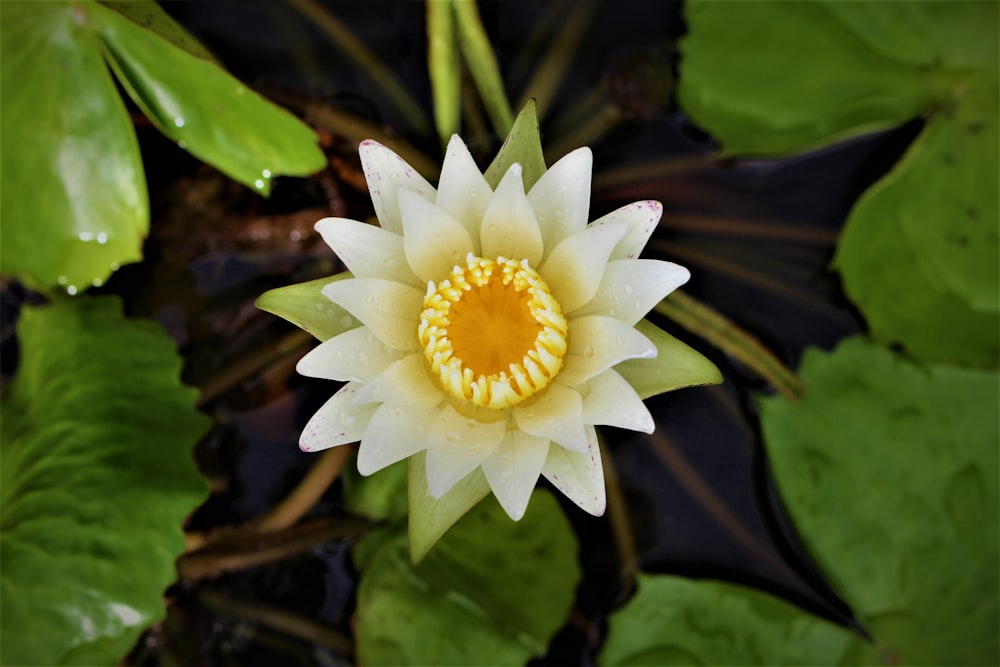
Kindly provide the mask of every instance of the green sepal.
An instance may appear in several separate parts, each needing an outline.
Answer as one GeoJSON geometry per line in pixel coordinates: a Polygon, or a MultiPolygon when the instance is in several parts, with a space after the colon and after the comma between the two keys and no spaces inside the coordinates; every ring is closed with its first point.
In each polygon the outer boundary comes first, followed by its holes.
{"type": "Polygon", "coordinates": [[[643,319],[634,327],[649,339],[657,348],[657,357],[649,359],[631,359],[616,365],[613,369],[623,376],[643,399],[681,388],[722,383],[724,378],[718,368],[702,354],[647,320],[643,319]]]}
{"type": "Polygon", "coordinates": [[[546,171],[546,167],[540,139],[539,126],[534,100],[529,100],[515,119],[512,127],[497,155],[485,172],[484,176],[491,189],[495,190],[502,178],[513,164],[517,163],[521,164],[524,189],[528,191],[546,171]]]}
{"type": "Polygon", "coordinates": [[[321,341],[325,341],[349,330],[356,328],[362,324],[347,311],[324,296],[321,291],[326,285],[340,280],[354,278],[349,272],[341,272],[333,276],[273,289],[262,294],[255,302],[257,308],[281,317],[309,333],[321,341]]]}

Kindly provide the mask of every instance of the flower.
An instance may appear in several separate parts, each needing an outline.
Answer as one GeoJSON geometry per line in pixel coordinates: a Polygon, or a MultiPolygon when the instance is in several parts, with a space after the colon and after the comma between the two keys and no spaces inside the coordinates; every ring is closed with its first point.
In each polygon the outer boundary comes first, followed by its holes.
{"type": "Polygon", "coordinates": [[[690,277],[686,268],[664,261],[636,259],[662,214],[661,204],[651,201],[632,203],[588,224],[592,156],[588,148],[577,149],[554,164],[525,193],[521,164],[511,165],[493,191],[457,135],[448,145],[437,190],[392,151],[372,140],[361,143],[360,155],[380,227],[344,218],[324,218],[315,227],[351,272],[349,277],[326,284],[321,293],[363,324],[329,339],[302,358],[297,368],[302,375],[348,381],[308,422],[299,440],[302,450],[314,451],[361,440],[357,466],[364,476],[424,451],[429,495],[439,498],[480,467],[495,495],[511,519],[521,519],[540,474],[588,513],[601,516],[605,508],[604,480],[595,425],[608,425],[650,433],[655,423],[636,391],[614,367],[625,360],[656,357],[657,347],[633,326],[660,300],[690,277]]]}

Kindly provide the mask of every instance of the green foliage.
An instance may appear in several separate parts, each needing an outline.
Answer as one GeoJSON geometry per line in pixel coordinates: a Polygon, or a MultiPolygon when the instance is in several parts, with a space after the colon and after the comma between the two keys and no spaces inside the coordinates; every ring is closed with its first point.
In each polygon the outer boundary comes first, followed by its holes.
{"type": "Polygon", "coordinates": [[[185,546],[180,524],[207,492],[190,455],[195,441],[207,428],[207,420],[193,409],[194,392],[179,385],[180,362],[168,337],[154,323],[125,320],[116,299],[95,298],[24,310],[18,329],[22,355],[16,377],[3,400],[0,560],[0,608],[2,612],[2,663],[8,665],[113,664],[132,646],[142,628],[162,616],[162,591],[174,577],[173,561],[185,546]]]}
{"type": "Polygon", "coordinates": [[[936,365],[917,365],[864,338],[846,339],[834,353],[808,352],[800,373],[810,389],[796,406],[776,397],[761,400],[763,430],[774,472],[785,503],[806,543],[875,640],[873,645],[784,603],[733,585],[662,577],[641,579],[639,594],[612,619],[609,639],[602,655],[604,664],[996,664],[1000,656],[996,629],[1000,620],[998,568],[998,466],[996,406],[1000,399],[997,373],[936,365]]]}
{"type": "Polygon", "coordinates": [[[695,0],[687,5],[688,36],[683,40],[679,100],[686,111],[719,139],[726,154],[780,155],[813,148],[924,116],[927,127],[895,169],[861,198],[850,214],[836,258],[848,294],[864,313],[875,338],[901,344],[921,359],[994,367],[1000,360],[1000,252],[998,246],[996,184],[1000,178],[998,163],[998,5],[984,2],[918,2],[846,3],[837,1],[722,3],[695,0]]]}
{"type": "Polygon", "coordinates": [[[610,619],[608,639],[600,653],[599,662],[602,666],[643,665],[662,667],[670,665],[845,665],[844,658],[863,641],[859,636],[821,619],[807,615],[793,605],[764,593],[729,583],[691,580],[674,576],[639,575],[636,595],[610,619]]]}
{"type": "Polygon", "coordinates": [[[650,359],[630,359],[615,366],[615,370],[621,374],[643,399],[677,389],[694,386],[717,384],[723,382],[723,377],[718,369],[709,359],[645,319],[636,324],[636,329],[654,343],[657,349],[657,357],[650,359]]]}
{"type": "Polygon", "coordinates": [[[0,48],[3,87],[0,116],[4,147],[2,154],[3,223],[0,268],[42,290],[61,285],[72,293],[103,281],[121,264],[141,259],[141,243],[148,230],[149,212],[144,175],[132,122],[108,72],[109,66],[132,99],[161,131],[198,157],[266,194],[271,176],[281,173],[305,175],[322,167],[325,159],[315,143],[315,134],[296,119],[250,91],[225,72],[200,45],[153,2],[116,3],[56,2],[3,2],[0,9],[3,25],[0,48]]]}
{"type": "Polygon", "coordinates": [[[892,654],[902,664],[996,664],[998,658],[1000,535],[998,531],[998,427],[995,410],[1000,398],[997,373],[930,365],[918,366],[873,343],[857,338],[845,340],[832,354],[809,351],[800,370],[809,390],[797,407],[773,398],[761,401],[763,430],[776,479],[791,516],[815,556],[877,642],[865,661],[892,654]]]}
{"type": "Polygon", "coordinates": [[[384,545],[364,573],[359,587],[356,632],[359,662],[366,665],[489,664],[524,664],[530,657],[540,655],[568,615],[580,575],[573,532],[555,499],[549,493],[537,491],[523,520],[512,523],[496,502],[480,503],[450,530],[420,565],[412,565],[407,554],[407,539],[401,535],[384,545]]]}

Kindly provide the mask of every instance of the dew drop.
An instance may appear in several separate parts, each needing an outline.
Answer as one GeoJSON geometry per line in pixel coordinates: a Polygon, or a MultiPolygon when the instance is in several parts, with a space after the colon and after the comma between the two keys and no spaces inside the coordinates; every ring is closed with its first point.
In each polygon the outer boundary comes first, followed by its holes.
{"type": "Polygon", "coordinates": [[[348,428],[354,425],[355,421],[355,417],[350,414],[346,412],[341,412],[338,421],[341,426],[348,428]]]}
{"type": "Polygon", "coordinates": [[[268,169],[264,169],[262,172],[263,177],[266,178],[270,178],[272,174],[272,172],[268,169]]]}
{"type": "Polygon", "coordinates": [[[367,355],[363,352],[359,352],[356,356],[357,362],[362,365],[366,365],[369,363],[369,359],[367,355]]]}
{"type": "Polygon", "coordinates": [[[96,240],[100,244],[106,244],[108,240],[108,236],[106,232],[101,232],[97,234],[96,240]]]}
{"type": "Polygon", "coordinates": [[[572,465],[567,463],[562,466],[563,473],[564,472],[570,472],[574,469],[572,465]]]}
{"type": "Polygon", "coordinates": [[[68,285],[66,289],[67,293],[70,295],[76,295],[78,291],[77,287],[74,285],[68,285]]]}
{"type": "Polygon", "coordinates": [[[120,267],[119,263],[115,262],[113,262],[109,264],[111,271],[117,271],[120,267]]]}
{"type": "Polygon", "coordinates": [[[349,315],[345,315],[345,316],[341,318],[340,322],[343,327],[350,327],[354,322],[353,318],[349,315]]]}
{"type": "Polygon", "coordinates": [[[594,349],[592,346],[588,345],[584,348],[583,352],[583,356],[589,358],[593,357],[594,353],[594,349]]]}
{"type": "Polygon", "coordinates": [[[624,290],[627,295],[632,295],[633,291],[633,289],[631,285],[625,285],[624,290]]]}
{"type": "Polygon", "coordinates": [[[92,285],[95,287],[99,287],[103,285],[103,280],[100,278],[94,278],[92,281],[92,285]]]}
{"type": "Polygon", "coordinates": [[[456,432],[452,431],[446,432],[446,437],[447,441],[453,443],[458,442],[461,438],[460,434],[456,432]]]}
{"type": "Polygon", "coordinates": [[[58,284],[61,285],[66,285],[68,281],[67,277],[65,276],[59,276],[57,280],[58,284]]]}
{"type": "Polygon", "coordinates": [[[264,187],[264,181],[260,179],[256,179],[258,180],[255,180],[254,184],[257,189],[263,189],[264,187]]]}
{"type": "Polygon", "coordinates": [[[182,149],[186,149],[187,145],[186,141],[181,140],[179,141],[178,142],[178,147],[182,149]]]}
{"type": "Polygon", "coordinates": [[[90,232],[80,232],[78,235],[79,240],[86,242],[91,241],[95,236],[90,232]]]}
{"type": "Polygon", "coordinates": [[[174,122],[175,126],[179,128],[184,127],[185,123],[185,119],[179,117],[174,119],[174,122]]]}

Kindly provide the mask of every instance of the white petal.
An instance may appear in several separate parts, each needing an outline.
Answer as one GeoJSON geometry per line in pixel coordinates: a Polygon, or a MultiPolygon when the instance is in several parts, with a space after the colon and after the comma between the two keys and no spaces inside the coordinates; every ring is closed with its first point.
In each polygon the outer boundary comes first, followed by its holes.
{"type": "Polygon", "coordinates": [[[356,403],[384,402],[427,409],[437,406],[446,397],[444,393],[434,382],[428,374],[422,353],[418,352],[407,356],[389,366],[376,378],[362,387],[355,398],[356,403]]]}
{"type": "Polygon", "coordinates": [[[354,220],[339,218],[323,218],[314,227],[356,278],[384,278],[415,285],[420,284],[406,261],[402,237],[379,227],[354,220]]]}
{"type": "Polygon", "coordinates": [[[591,227],[622,222],[628,226],[629,230],[625,236],[618,244],[611,255],[611,260],[624,259],[637,259],[659,221],[662,214],[662,205],[657,201],[641,201],[624,206],[591,223],[591,227]]]}
{"type": "Polygon", "coordinates": [[[474,252],[479,256],[479,229],[488,203],[493,192],[486,180],[475,163],[465,144],[458,135],[453,135],[448,145],[443,164],[435,204],[462,224],[468,232],[476,249],[474,252]]]}
{"type": "Polygon", "coordinates": [[[414,191],[430,201],[434,201],[436,194],[435,189],[415,170],[393,151],[372,140],[364,140],[359,147],[359,155],[377,217],[382,228],[401,236],[403,231],[397,198],[397,188],[401,187],[414,191]]]}
{"type": "Polygon", "coordinates": [[[613,426],[648,433],[655,431],[655,423],[647,408],[630,384],[613,369],[608,369],[578,388],[583,398],[582,416],[585,424],[613,426]]]}
{"type": "Polygon", "coordinates": [[[444,280],[455,265],[464,263],[468,254],[475,250],[467,230],[446,212],[415,193],[402,189],[397,193],[404,228],[403,237],[406,258],[413,272],[424,282],[444,280]]]}
{"type": "Polygon", "coordinates": [[[606,508],[606,495],[600,449],[595,430],[592,426],[588,426],[588,447],[585,453],[574,452],[555,446],[550,447],[542,473],[556,488],[587,512],[595,516],[602,516],[606,508]]]}
{"type": "Polygon", "coordinates": [[[358,441],[362,436],[369,424],[375,411],[371,405],[359,406],[353,403],[353,399],[360,386],[359,383],[352,382],[345,385],[316,412],[303,429],[299,443],[302,451],[311,452],[358,441]]]}
{"type": "Polygon", "coordinates": [[[531,404],[514,407],[513,413],[518,428],[532,435],[554,441],[564,447],[583,451],[587,444],[582,417],[582,399],[579,393],[558,382],[552,382],[531,404]]]}
{"type": "Polygon", "coordinates": [[[322,294],[352,314],[369,328],[375,336],[392,348],[403,351],[414,351],[419,349],[417,330],[424,294],[421,290],[398,282],[374,278],[356,278],[333,282],[323,288],[322,294]]]}
{"type": "Polygon", "coordinates": [[[493,422],[484,422],[463,416],[447,404],[430,427],[428,435],[426,470],[428,489],[433,498],[439,499],[457,483],[482,463],[496,449],[506,433],[506,419],[493,422]]]}
{"type": "Polygon", "coordinates": [[[613,317],[633,326],[662,299],[690,278],[690,272],[680,265],[658,260],[615,260],[608,263],[600,285],[592,299],[577,311],[572,312],[572,316],[596,314],[613,317]]]}
{"type": "Polygon", "coordinates": [[[592,164],[592,153],[585,147],[573,151],[559,160],[540,177],[528,194],[528,199],[535,211],[546,251],[550,252],[560,241],[583,230],[587,224],[589,212],[592,164]]]}
{"type": "Polygon", "coordinates": [[[507,431],[503,440],[491,456],[482,463],[482,467],[494,494],[511,519],[516,521],[522,518],[547,456],[550,444],[548,438],[539,438],[518,430],[507,431]]]}
{"type": "Polygon", "coordinates": [[[490,200],[484,215],[480,232],[480,237],[483,257],[490,259],[502,257],[519,261],[526,258],[532,267],[537,266],[542,257],[543,247],[542,238],[534,212],[523,190],[522,171],[520,164],[515,163],[507,171],[490,200]]]}
{"type": "Polygon", "coordinates": [[[615,318],[594,315],[568,319],[567,353],[564,358],[564,365],[557,377],[558,381],[572,387],[593,377],[622,361],[633,358],[654,358],[657,352],[655,345],[635,329],[615,318]]]}
{"type": "Polygon", "coordinates": [[[365,327],[358,327],[327,340],[312,350],[299,360],[296,369],[301,375],[336,380],[370,381],[400,357],[399,353],[386,346],[365,327]]]}
{"type": "Polygon", "coordinates": [[[600,284],[610,253],[628,230],[623,224],[615,225],[591,226],[565,239],[554,248],[539,269],[539,273],[548,285],[564,312],[570,312],[586,304],[595,294],[600,284]]]}
{"type": "Polygon", "coordinates": [[[395,405],[386,403],[380,406],[375,410],[367,429],[364,433],[358,455],[357,465],[360,473],[367,476],[391,464],[406,458],[424,449],[427,444],[427,431],[436,415],[436,411],[395,405]]]}

